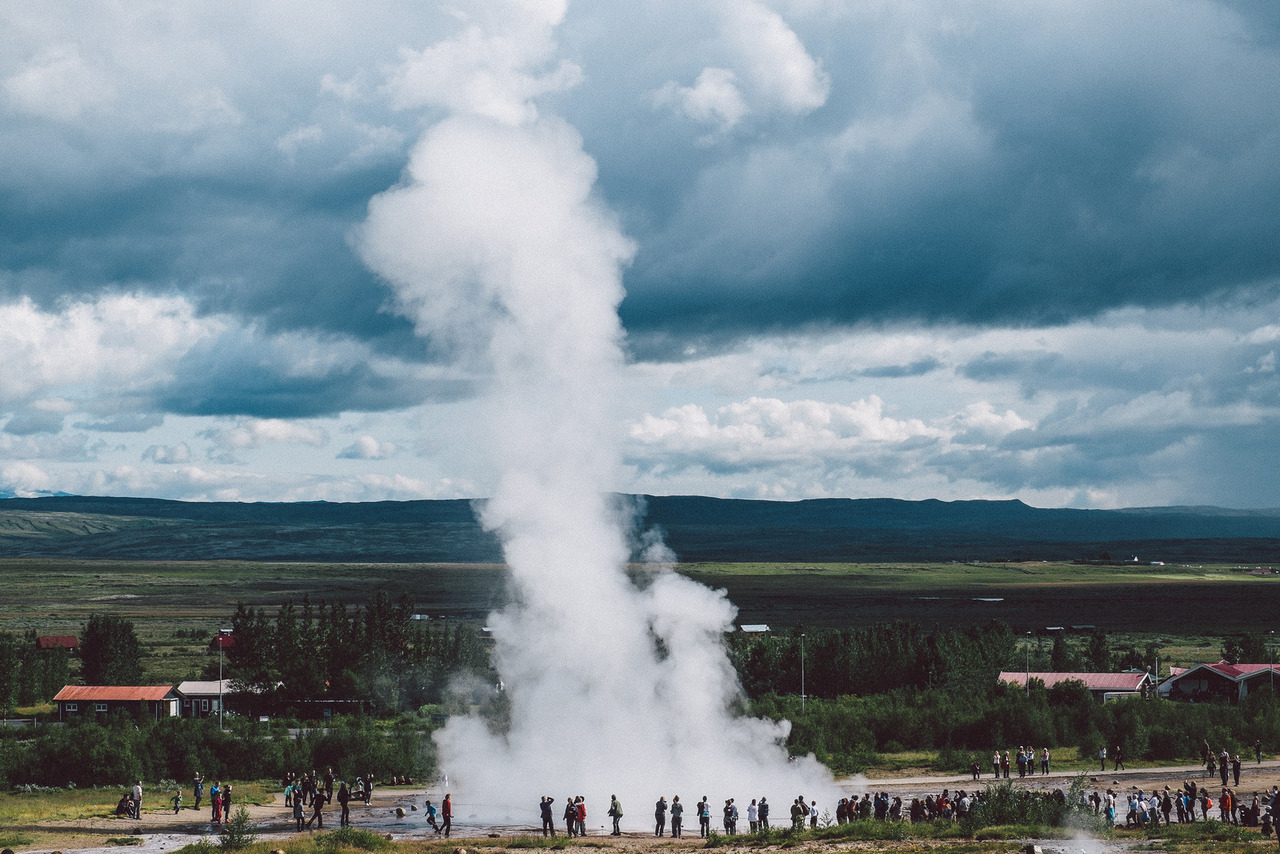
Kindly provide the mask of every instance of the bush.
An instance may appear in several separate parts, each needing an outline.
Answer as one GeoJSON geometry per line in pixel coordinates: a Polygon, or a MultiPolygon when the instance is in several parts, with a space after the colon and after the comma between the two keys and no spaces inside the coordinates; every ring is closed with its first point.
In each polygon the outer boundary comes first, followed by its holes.
{"type": "MultiPolygon", "coordinates": [[[[316,847],[324,851],[336,851],[342,849],[354,849],[366,851],[380,851],[391,847],[391,842],[379,834],[370,831],[347,826],[334,831],[320,834],[315,837],[316,847]]],[[[507,847],[517,847],[512,845],[507,847]]]]}
{"type": "Polygon", "coordinates": [[[258,834],[246,807],[241,804],[223,825],[221,832],[220,846],[224,850],[237,850],[247,847],[255,842],[258,834]]]}

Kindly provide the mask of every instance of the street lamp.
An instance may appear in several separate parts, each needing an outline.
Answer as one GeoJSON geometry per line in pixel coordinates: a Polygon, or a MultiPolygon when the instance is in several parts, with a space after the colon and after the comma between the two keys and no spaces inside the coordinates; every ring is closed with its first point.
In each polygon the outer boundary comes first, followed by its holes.
{"type": "Polygon", "coordinates": [[[1030,661],[1031,645],[1032,631],[1026,633],[1028,638],[1027,645],[1026,683],[1026,693],[1029,698],[1030,692],[1030,661]]]}
{"type": "Polygon", "coordinates": [[[801,710],[803,715],[805,708],[805,635],[803,632],[800,637],[801,641],[801,710]]]}
{"type": "Polygon", "coordinates": [[[223,708],[224,704],[223,691],[223,661],[224,651],[227,641],[232,636],[232,629],[220,629],[216,637],[219,653],[218,707],[219,726],[220,732],[223,728],[223,708]]]}

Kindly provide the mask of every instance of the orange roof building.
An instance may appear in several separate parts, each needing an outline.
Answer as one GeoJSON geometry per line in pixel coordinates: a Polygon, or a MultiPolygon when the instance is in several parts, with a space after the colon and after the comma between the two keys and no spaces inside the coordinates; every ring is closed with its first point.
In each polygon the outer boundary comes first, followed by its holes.
{"type": "Polygon", "coordinates": [[[53,698],[58,707],[59,721],[65,721],[80,716],[104,717],[119,711],[135,714],[144,714],[151,718],[176,717],[179,713],[179,699],[172,686],[83,686],[67,685],[53,698]]]}

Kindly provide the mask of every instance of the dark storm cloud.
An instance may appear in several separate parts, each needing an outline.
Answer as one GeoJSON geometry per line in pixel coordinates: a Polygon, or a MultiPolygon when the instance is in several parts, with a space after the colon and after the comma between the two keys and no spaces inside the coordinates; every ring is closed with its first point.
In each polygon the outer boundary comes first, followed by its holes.
{"type": "Polygon", "coordinates": [[[938,359],[932,357],[907,364],[878,366],[859,371],[860,375],[869,378],[881,378],[890,379],[922,376],[942,368],[942,364],[938,359]]]}
{"type": "Polygon", "coordinates": [[[468,396],[473,390],[461,381],[428,381],[413,377],[394,376],[380,371],[357,351],[340,352],[341,342],[330,342],[339,355],[320,367],[311,366],[311,353],[326,346],[312,342],[294,343],[247,334],[222,336],[211,344],[199,345],[186,354],[177,365],[172,382],[156,398],[156,405],[166,413],[211,416],[243,415],[264,418],[302,418],[337,414],[348,411],[373,412],[400,409],[427,401],[449,401],[468,396]]]}
{"type": "Polygon", "coordinates": [[[895,92],[898,104],[884,102],[884,69],[866,75],[856,48],[883,52],[901,32],[888,26],[878,44],[857,35],[854,49],[808,39],[834,80],[828,105],[763,141],[721,145],[719,160],[690,173],[681,163],[671,169],[687,186],[676,209],[642,223],[641,247],[629,276],[623,315],[634,336],[733,335],[811,323],[902,319],[1024,326],[1065,322],[1117,307],[1196,303],[1239,292],[1275,292],[1280,268],[1280,65],[1276,42],[1250,18],[1211,4],[1045,6],[1036,16],[997,10],[948,34],[913,21],[935,64],[895,92]]]}

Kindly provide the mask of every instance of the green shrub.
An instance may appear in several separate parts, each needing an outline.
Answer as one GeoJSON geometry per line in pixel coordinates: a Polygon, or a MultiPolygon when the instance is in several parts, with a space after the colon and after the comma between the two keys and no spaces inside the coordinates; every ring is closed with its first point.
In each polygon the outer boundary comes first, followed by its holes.
{"type": "Polygon", "coordinates": [[[246,807],[242,804],[233,813],[231,817],[224,822],[221,831],[220,845],[223,850],[233,851],[247,847],[255,842],[258,835],[253,822],[246,807]]]}
{"type": "Polygon", "coordinates": [[[314,840],[317,848],[323,851],[335,851],[343,849],[355,849],[367,851],[381,851],[391,847],[392,843],[383,836],[370,831],[347,826],[334,831],[318,834],[314,840]]]}

